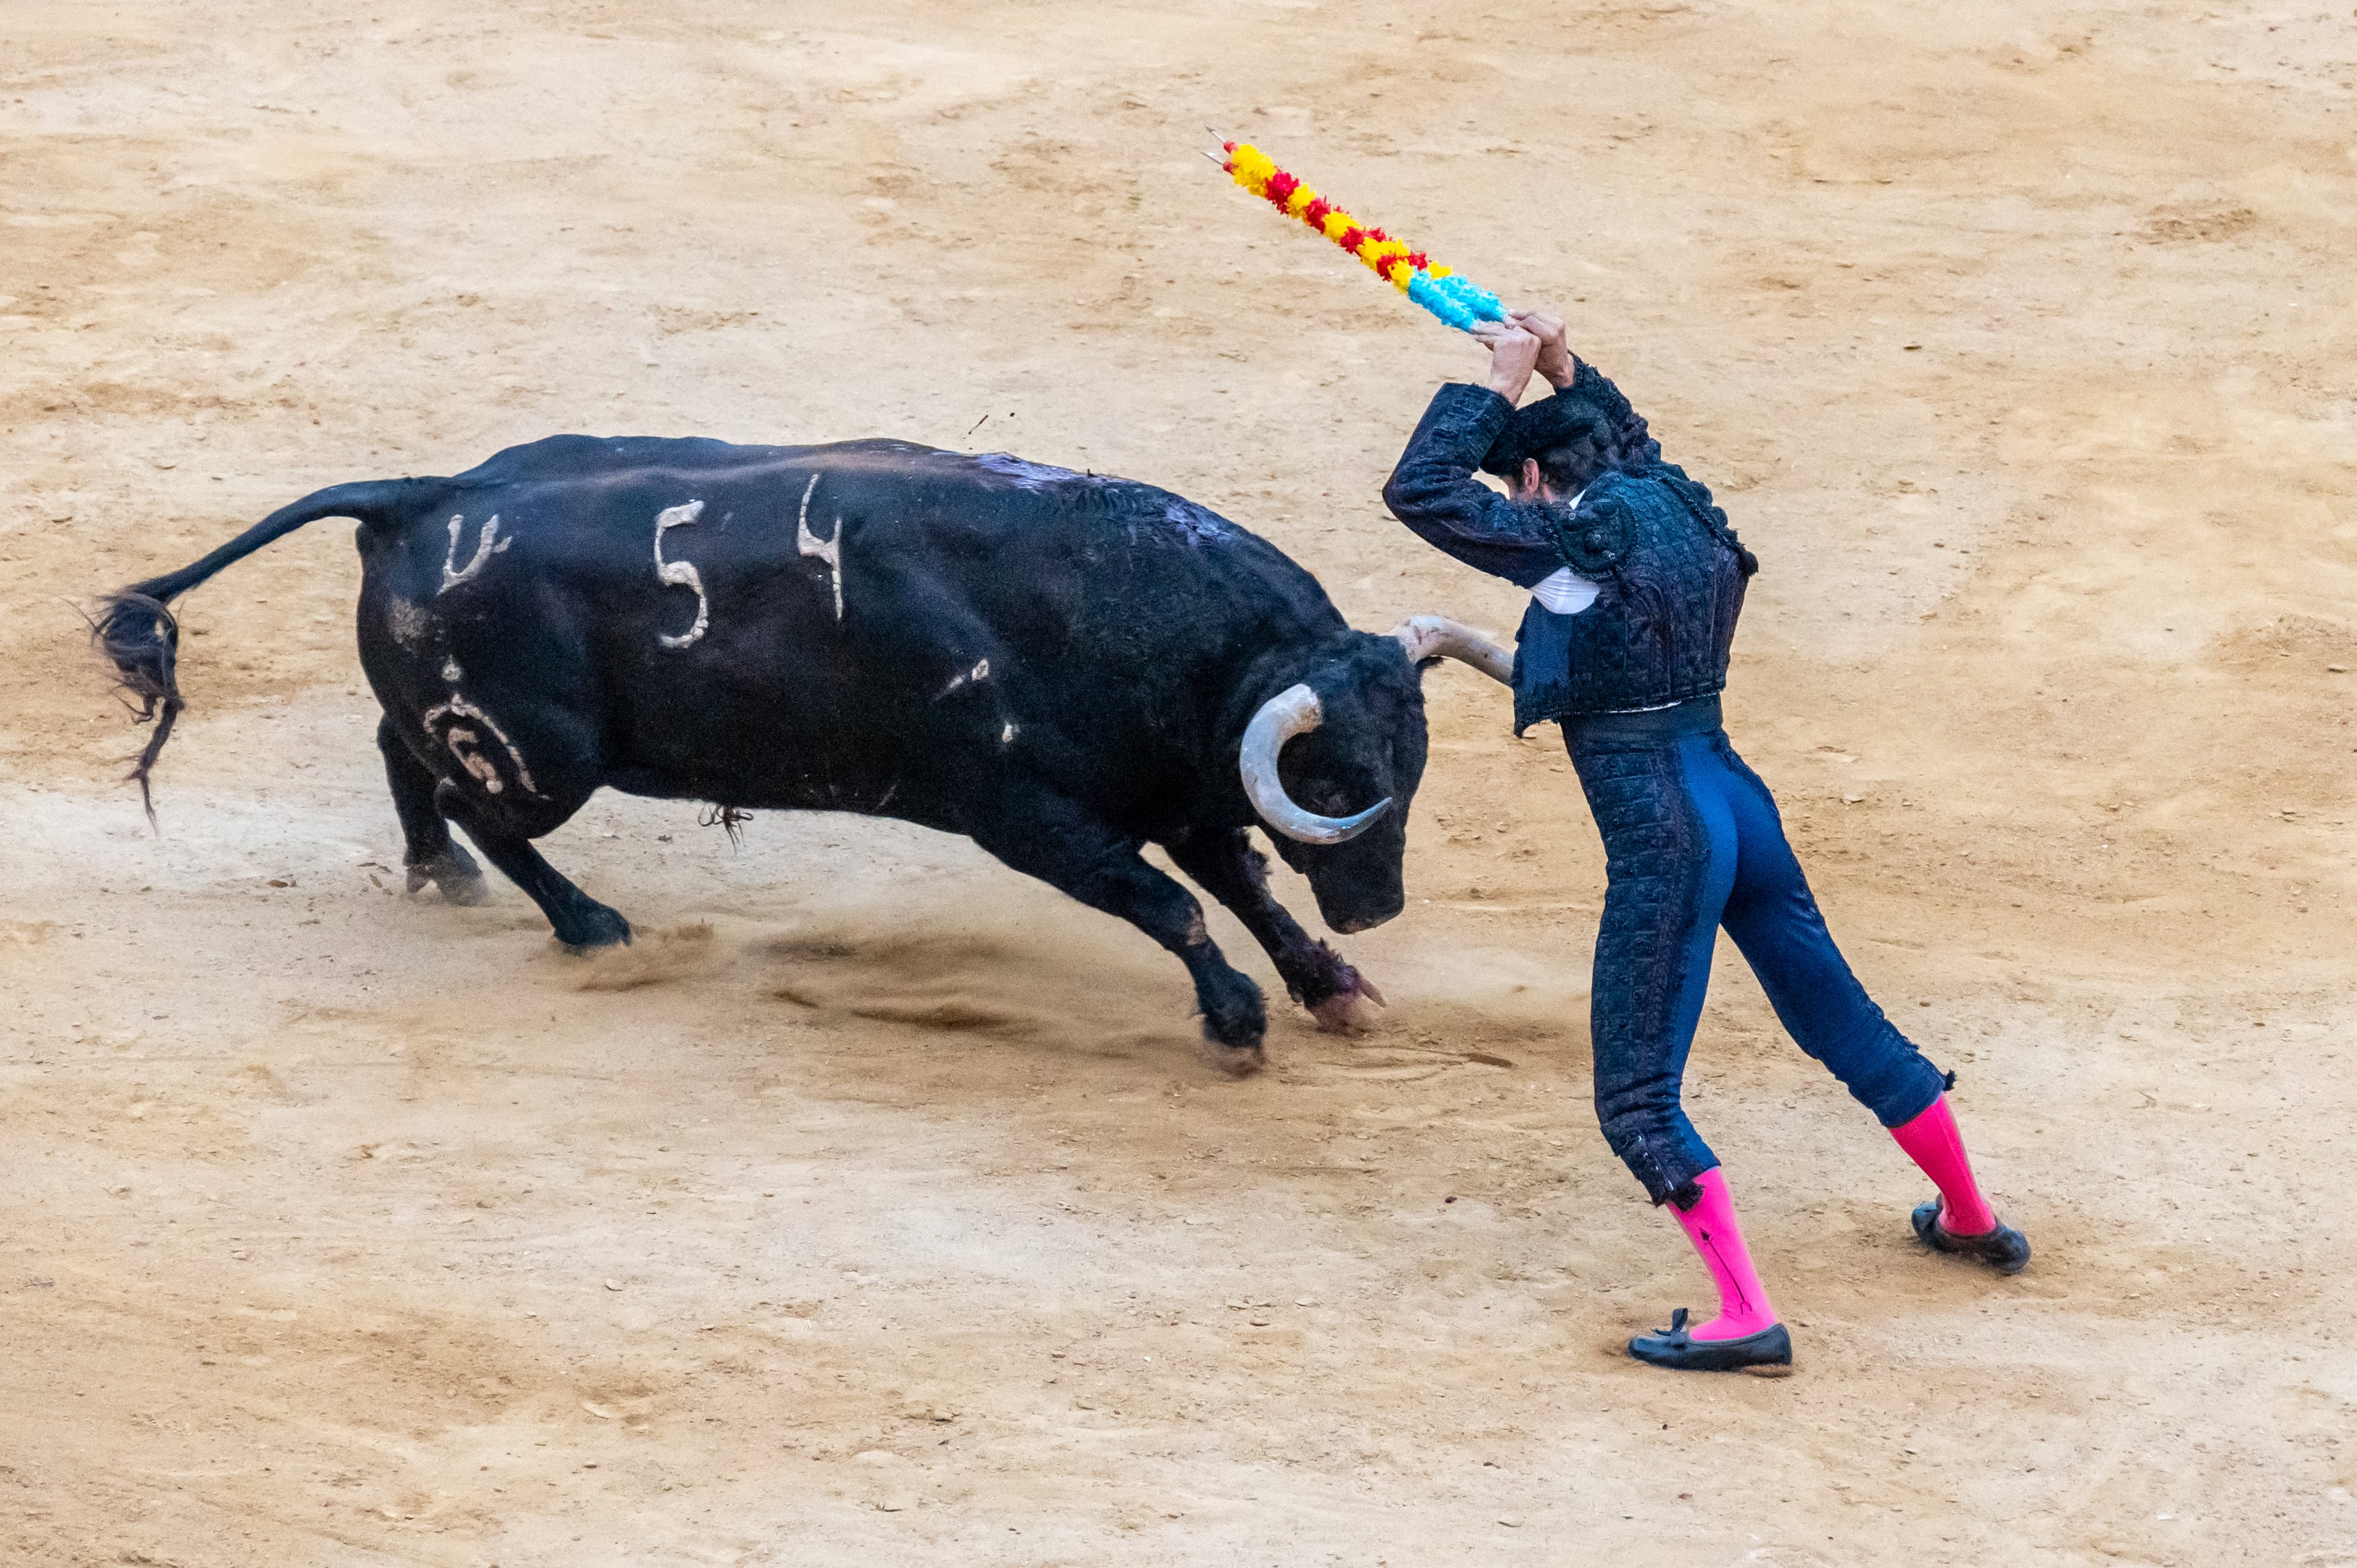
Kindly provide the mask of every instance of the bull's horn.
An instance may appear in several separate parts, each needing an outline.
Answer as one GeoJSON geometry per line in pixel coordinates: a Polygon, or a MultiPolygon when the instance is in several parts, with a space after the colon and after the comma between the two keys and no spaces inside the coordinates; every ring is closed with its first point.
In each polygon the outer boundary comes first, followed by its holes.
{"type": "Polygon", "coordinates": [[[1446,618],[1435,615],[1416,615],[1402,622],[1388,634],[1402,644],[1413,664],[1436,657],[1454,658],[1469,664],[1501,683],[1512,685],[1514,655],[1482,633],[1446,618]]]}
{"type": "Polygon", "coordinates": [[[1264,703],[1246,728],[1240,748],[1240,769],[1244,790],[1260,817],[1273,829],[1296,841],[1317,844],[1338,844],[1358,836],[1392,804],[1390,797],[1349,818],[1332,818],[1311,812],[1293,801],[1286,792],[1278,775],[1278,757],[1287,739],[1317,729],[1323,720],[1322,706],[1315,692],[1307,683],[1291,686],[1264,703]]]}

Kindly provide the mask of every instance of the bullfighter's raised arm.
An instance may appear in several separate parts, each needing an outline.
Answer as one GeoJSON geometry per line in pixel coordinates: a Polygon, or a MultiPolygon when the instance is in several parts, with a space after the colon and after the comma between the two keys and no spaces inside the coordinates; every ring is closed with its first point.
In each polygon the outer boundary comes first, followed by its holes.
{"type": "Polygon", "coordinates": [[[1534,372],[1547,380],[1566,410],[1606,411],[1606,429],[1593,433],[1589,442],[1659,458],[1643,421],[1608,379],[1569,351],[1562,321],[1536,311],[1517,313],[1513,323],[1477,333],[1492,348],[1492,364],[1486,384],[1448,383],[1437,392],[1383,492],[1392,513],[1426,542],[1479,570],[1534,588],[1565,564],[1554,531],[1562,518],[1536,502],[1559,499],[1555,488],[1546,485],[1536,458],[1500,441],[1515,420],[1516,406],[1534,372]],[[1485,467],[1508,485],[1504,496],[1473,478],[1485,467]]]}

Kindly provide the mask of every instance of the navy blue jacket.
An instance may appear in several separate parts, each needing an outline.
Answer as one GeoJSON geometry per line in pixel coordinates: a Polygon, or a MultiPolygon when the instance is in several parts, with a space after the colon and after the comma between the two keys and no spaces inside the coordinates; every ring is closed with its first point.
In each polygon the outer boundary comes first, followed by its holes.
{"type": "MultiPolygon", "coordinates": [[[[1757,569],[1704,487],[1661,459],[1650,439],[1586,487],[1575,506],[1513,502],[1471,477],[1512,415],[1513,404],[1486,388],[1453,382],[1437,392],[1383,491],[1393,513],[1423,539],[1467,564],[1529,588],[1566,566],[1599,585],[1595,604],[1575,615],[1556,615],[1534,599],[1520,628],[1513,681],[1516,734],[1536,723],[1661,706],[1716,693],[1725,687],[1729,650],[1748,577],[1757,569]]],[[[1627,408],[1611,384],[1583,362],[1569,392],[1627,408]]]]}

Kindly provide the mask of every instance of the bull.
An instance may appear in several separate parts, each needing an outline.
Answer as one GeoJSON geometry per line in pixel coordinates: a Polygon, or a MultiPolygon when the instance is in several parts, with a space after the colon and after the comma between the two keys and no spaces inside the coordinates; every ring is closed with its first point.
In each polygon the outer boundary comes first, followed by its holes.
{"type": "Polygon", "coordinates": [[[1149,843],[1236,916],[1268,953],[1291,996],[1329,1028],[1361,1022],[1381,993],[1275,900],[1246,829],[1262,824],[1336,932],[1367,930],[1401,911],[1406,815],[1427,758],[1420,671],[1452,656],[1507,681],[1512,655],[1452,620],[1418,616],[1386,636],[1353,630],[1308,573],[1265,541],[1186,499],[1144,483],[882,439],[813,446],[742,446],[712,440],[560,436],[509,449],[464,475],[339,484],[294,502],[193,564],[113,595],[96,623],[98,643],[156,728],[133,773],[142,789],[181,708],[172,600],[281,536],[320,518],[354,518],[362,571],[356,617],[360,659],[382,712],[377,737],[405,845],[408,887],[467,905],[488,897],[485,876],[449,823],[540,907],[559,941],[581,950],[630,940],[630,923],[551,866],[531,842],[565,823],[598,788],[744,810],[823,810],[892,817],[968,837],[1003,862],[1146,932],[1186,964],[1215,1059],[1240,1072],[1262,1061],[1264,997],[1210,940],[1197,898],[1140,855],[1149,843]]]}

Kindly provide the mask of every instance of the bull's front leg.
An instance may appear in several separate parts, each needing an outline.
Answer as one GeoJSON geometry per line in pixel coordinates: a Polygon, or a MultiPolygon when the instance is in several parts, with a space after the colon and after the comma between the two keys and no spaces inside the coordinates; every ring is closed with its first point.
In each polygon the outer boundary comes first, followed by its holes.
{"type": "Polygon", "coordinates": [[[1311,1011],[1322,1030],[1340,1032],[1370,1027],[1384,1000],[1375,987],[1328,944],[1310,936],[1272,896],[1266,881],[1267,860],[1252,847],[1244,829],[1200,830],[1167,846],[1175,864],[1238,918],[1267,952],[1293,998],[1311,1011]]]}
{"type": "Polygon", "coordinates": [[[1229,964],[1207,932],[1201,906],[1183,886],[1140,858],[1141,841],[1125,837],[1069,802],[1033,801],[974,833],[976,842],[1009,865],[1047,882],[1090,907],[1127,920],[1179,958],[1193,978],[1206,1040],[1215,1047],[1216,1065],[1239,1076],[1265,1064],[1265,1007],[1257,984],[1229,964]]]}

